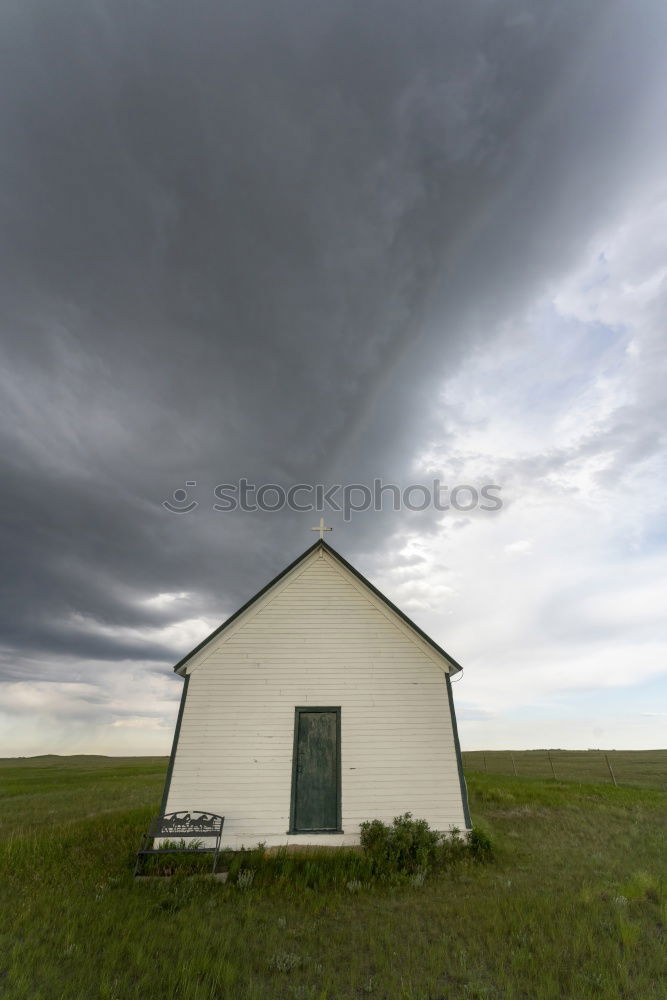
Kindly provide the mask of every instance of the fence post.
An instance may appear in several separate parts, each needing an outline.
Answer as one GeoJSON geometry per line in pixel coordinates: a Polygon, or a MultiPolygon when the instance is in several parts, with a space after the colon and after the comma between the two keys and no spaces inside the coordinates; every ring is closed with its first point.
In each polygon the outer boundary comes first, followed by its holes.
{"type": "Polygon", "coordinates": [[[517,773],[516,763],[515,760],[514,755],[515,754],[511,753],[511,757],[513,768],[514,776],[518,776],[517,773]]]}
{"type": "Polygon", "coordinates": [[[605,758],[609,772],[611,776],[614,786],[618,787],[617,781],[613,771],[607,754],[605,752],[605,758]]]}
{"type": "Polygon", "coordinates": [[[556,775],[552,758],[551,757],[550,751],[548,751],[548,757],[551,768],[552,774],[555,781],[556,779],[556,775]]]}
{"type": "Polygon", "coordinates": [[[484,765],[484,769],[487,770],[487,764],[486,755],[484,752],[483,757],[484,765]]]}

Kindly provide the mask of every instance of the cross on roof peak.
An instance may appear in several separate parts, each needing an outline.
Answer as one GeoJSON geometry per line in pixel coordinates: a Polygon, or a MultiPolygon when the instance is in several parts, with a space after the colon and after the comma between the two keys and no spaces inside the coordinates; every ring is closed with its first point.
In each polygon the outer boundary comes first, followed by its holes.
{"type": "Polygon", "coordinates": [[[310,531],[311,530],[315,530],[320,532],[320,539],[323,540],[324,536],[324,532],[330,531],[334,528],[325,526],[324,519],[322,516],[318,526],[311,527],[310,531]]]}

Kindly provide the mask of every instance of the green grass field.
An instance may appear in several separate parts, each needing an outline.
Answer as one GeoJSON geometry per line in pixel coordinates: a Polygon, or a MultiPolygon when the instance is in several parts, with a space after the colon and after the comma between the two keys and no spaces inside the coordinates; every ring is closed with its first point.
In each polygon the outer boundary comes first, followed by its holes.
{"type": "Polygon", "coordinates": [[[588,781],[634,785],[667,789],[667,750],[633,751],[566,751],[554,749],[550,751],[540,750],[516,752],[508,751],[476,751],[463,753],[465,769],[469,773],[479,771],[490,773],[534,777],[553,778],[570,781],[588,781]]]}
{"type": "Polygon", "coordinates": [[[199,877],[133,882],[132,859],[142,831],[159,802],[166,760],[46,757],[0,762],[0,996],[4,1000],[212,1000],[216,998],[290,998],[344,1000],[363,998],[550,1000],[554,998],[653,1000],[667,996],[667,791],[659,787],[559,780],[468,771],[472,819],[491,835],[497,850],[493,864],[464,866],[426,880],[424,884],[311,890],[301,881],[242,889],[199,877]]]}

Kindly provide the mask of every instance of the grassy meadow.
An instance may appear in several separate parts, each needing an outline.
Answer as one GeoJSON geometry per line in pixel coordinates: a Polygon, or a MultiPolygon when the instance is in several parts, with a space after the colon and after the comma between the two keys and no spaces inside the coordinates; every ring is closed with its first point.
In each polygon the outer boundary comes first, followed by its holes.
{"type": "Polygon", "coordinates": [[[463,754],[466,772],[481,771],[488,773],[533,777],[554,778],[569,781],[587,781],[655,787],[667,790],[667,750],[633,751],[567,751],[555,749],[516,752],[508,751],[470,751],[463,754]]]}
{"type": "Polygon", "coordinates": [[[472,819],[494,840],[495,858],[490,864],[465,863],[420,882],[368,885],[348,878],[336,852],[317,856],[271,884],[258,879],[238,885],[195,876],[134,882],[131,869],[141,833],[158,806],[166,764],[163,758],[46,757],[0,761],[0,995],[3,1000],[198,1000],[245,998],[464,1000],[586,998],[642,1000],[667,1000],[667,799],[665,781],[616,787],[609,781],[570,781],[468,770],[472,819]],[[324,888],[317,876],[328,868],[335,885],[324,888]]]}

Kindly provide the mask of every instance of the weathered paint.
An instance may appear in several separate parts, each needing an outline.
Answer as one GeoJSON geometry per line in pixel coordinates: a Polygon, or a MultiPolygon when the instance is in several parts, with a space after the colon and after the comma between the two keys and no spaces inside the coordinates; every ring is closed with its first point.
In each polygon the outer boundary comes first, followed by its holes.
{"type": "Polygon", "coordinates": [[[292,788],[290,832],[302,834],[318,832],[341,832],[340,708],[297,707],[295,711],[295,730],[292,769],[292,788]]]}
{"type": "Polygon", "coordinates": [[[259,843],[358,843],[360,822],[376,817],[387,821],[408,810],[440,830],[469,827],[458,772],[455,738],[442,658],[330,554],[320,549],[312,554],[186,664],[189,683],[168,796],[167,811],[201,807],[226,816],[223,845],[235,847],[259,843]],[[340,745],[342,834],[290,834],[295,707],[340,706],[340,745]]]}

